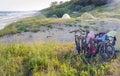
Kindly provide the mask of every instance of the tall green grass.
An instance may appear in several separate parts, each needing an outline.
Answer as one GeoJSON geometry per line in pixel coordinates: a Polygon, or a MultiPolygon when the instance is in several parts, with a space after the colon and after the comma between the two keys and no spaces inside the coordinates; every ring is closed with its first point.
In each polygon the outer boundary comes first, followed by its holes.
{"type": "Polygon", "coordinates": [[[104,76],[105,74],[109,74],[112,72],[108,70],[112,69],[106,63],[104,67],[102,64],[98,64],[98,66],[97,66],[90,64],[89,65],[82,62],[82,60],[79,60],[74,63],[76,64],[70,64],[71,56],[75,55],[74,54],[73,52],[75,47],[74,48],[74,44],[66,44],[48,43],[37,43],[33,44],[17,44],[5,45],[1,44],[0,47],[0,76],[25,76],[25,75],[30,73],[30,72],[35,76],[92,76],[104,76]]]}

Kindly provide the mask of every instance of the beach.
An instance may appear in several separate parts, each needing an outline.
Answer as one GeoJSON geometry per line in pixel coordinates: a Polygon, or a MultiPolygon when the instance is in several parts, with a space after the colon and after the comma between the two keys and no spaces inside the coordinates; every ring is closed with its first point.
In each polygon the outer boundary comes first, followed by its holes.
{"type": "Polygon", "coordinates": [[[11,13],[7,12],[4,12],[4,15],[2,11],[2,14],[0,10],[0,30],[6,28],[4,27],[10,24],[25,18],[37,15],[39,12],[34,11],[22,12],[9,12],[11,13]],[[6,14],[5,15],[5,13],[6,13],[6,14]]]}

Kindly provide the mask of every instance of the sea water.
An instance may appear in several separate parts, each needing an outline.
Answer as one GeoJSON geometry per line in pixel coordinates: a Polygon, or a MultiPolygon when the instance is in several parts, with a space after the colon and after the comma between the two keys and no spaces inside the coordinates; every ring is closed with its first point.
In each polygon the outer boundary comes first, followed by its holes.
{"type": "Polygon", "coordinates": [[[2,29],[9,24],[17,21],[23,18],[29,17],[34,15],[38,14],[38,11],[0,11],[0,31],[2,29]]]}

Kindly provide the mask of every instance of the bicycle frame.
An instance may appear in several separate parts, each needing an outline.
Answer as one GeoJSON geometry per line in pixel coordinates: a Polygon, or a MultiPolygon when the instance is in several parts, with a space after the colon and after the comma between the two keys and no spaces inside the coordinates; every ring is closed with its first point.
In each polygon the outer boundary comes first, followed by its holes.
{"type": "Polygon", "coordinates": [[[87,34],[87,32],[83,30],[79,29],[80,30],[74,30],[70,32],[70,33],[74,32],[75,42],[77,51],[78,51],[79,54],[82,49],[85,54],[86,49],[85,51],[85,48],[86,44],[85,46],[87,34]],[[77,33],[81,34],[79,35],[75,34],[77,33]]]}

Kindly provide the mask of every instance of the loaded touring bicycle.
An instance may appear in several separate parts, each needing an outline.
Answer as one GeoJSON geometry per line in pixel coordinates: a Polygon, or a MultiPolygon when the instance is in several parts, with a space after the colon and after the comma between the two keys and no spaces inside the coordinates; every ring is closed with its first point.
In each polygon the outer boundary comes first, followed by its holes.
{"type": "Polygon", "coordinates": [[[101,61],[105,61],[103,62],[108,61],[110,61],[112,58],[113,60],[113,58],[115,54],[115,49],[111,42],[110,38],[109,40],[110,37],[107,37],[105,33],[103,34],[101,35],[103,36],[99,36],[99,34],[95,34],[95,38],[94,39],[90,39],[88,43],[87,42],[87,37],[89,33],[90,32],[82,29],[78,29],[76,30],[70,31],[70,33],[74,33],[75,41],[76,49],[78,53],[77,55],[80,55],[81,53],[84,54],[86,60],[85,61],[90,59],[94,57],[95,59],[95,57],[99,57],[98,60],[101,61]],[[104,37],[103,40],[100,38],[104,37]]]}

